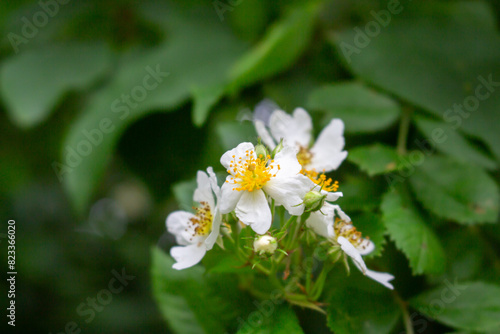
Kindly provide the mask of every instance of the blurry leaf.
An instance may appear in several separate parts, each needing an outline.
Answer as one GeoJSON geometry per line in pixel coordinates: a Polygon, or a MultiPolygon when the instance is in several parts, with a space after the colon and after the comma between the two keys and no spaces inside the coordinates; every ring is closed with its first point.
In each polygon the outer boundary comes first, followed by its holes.
{"type": "Polygon", "coordinates": [[[237,35],[243,37],[244,39],[251,40],[257,39],[262,33],[266,26],[270,17],[272,3],[265,0],[255,0],[251,1],[241,1],[235,2],[234,8],[228,15],[229,20],[232,28],[236,31],[237,35]]]}
{"type": "Polygon", "coordinates": [[[338,203],[346,212],[360,210],[369,211],[378,208],[381,200],[381,196],[385,185],[385,181],[377,179],[372,179],[365,175],[360,173],[359,175],[352,175],[348,174],[343,177],[345,178],[338,181],[340,185],[339,190],[343,193],[343,197],[338,199],[338,203]]]}
{"type": "Polygon", "coordinates": [[[370,212],[366,212],[358,215],[356,214],[350,216],[356,229],[362,233],[363,237],[368,237],[375,245],[375,250],[364,257],[372,257],[379,256],[382,252],[385,241],[384,235],[386,231],[384,224],[379,214],[375,214],[370,212]]]}
{"type": "Polygon", "coordinates": [[[379,143],[377,143],[369,146],[357,147],[349,151],[348,159],[359,166],[361,170],[365,171],[370,176],[391,172],[397,168],[398,155],[394,149],[379,143]]]}
{"type": "Polygon", "coordinates": [[[477,279],[484,276],[485,271],[493,268],[486,256],[487,243],[476,234],[478,233],[473,233],[471,229],[458,228],[448,231],[442,237],[442,243],[444,247],[447,259],[453,259],[447,262],[446,271],[442,276],[432,277],[431,282],[440,283],[445,279],[453,280],[456,279],[463,281],[477,279]]]}
{"type": "Polygon", "coordinates": [[[396,102],[388,97],[368,88],[362,84],[353,82],[328,85],[317,89],[310,94],[308,102],[308,108],[315,110],[319,110],[328,112],[328,118],[339,118],[343,120],[346,125],[346,132],[372,132],[381,130],[386,128],[393,124],[399,116],[400,112],[400,108],[396,102]]]}
{"type": "Polygon", "coordinates": [[[243,123],[231,121],[232,122],[218,122],[216,130],[217,134],[224,150],[228,150],[233,148],[242,142],[253,142],[257,140],[257,135],[253,123],[249,122],[245,122],[243,123]]]}
{"type": "Polygon", "coordinates": [[[500,37],[497,31],[486,27],[477,27],[473,29],[467,24],[461,24],[452,17],[435,17],[431,14],[425,16],[400,20],[396,18],[374,39],[361,32],[349,29],[336,36],[334,41],[346,63],[355,75],[401,98],[442,118],[455,129],[462,127],[464,131],[485,141],[500,161],[500,133],[497,126],[500,122],[500,115],[497,111],[500,100],[499,88],[500,74],[500,37]]]}
{"type": "Polygon", "coordinates": [[[417,197],[426,208],[438,216],[456,221],[465,224],[469,224],[487,222],[491,223],[496,222],[498,217],[500,200],[498,187],[493,179],[485,172],[481,168],[466,164],[460,164],[448,158],[430,155],[409,179],[417,197]]]}
{"type": "MultiPolygon", "coordinates": [[[[463,162],[471,162],[488,169],[497,169],[497,163],[492,159],[473,146],[461,133],[453,129],[451,125],[447,123],[439,121],[435,121],[425,118],[416,116],[414,119],[417,126],[427,138],[427,143],[435,147],[442,152],[454,157],[457,160],[463,162]]],[[[431,149],[429,148],[421,148],[424,149],[431,149]]],[[[424,145],[426,143],[419,143],[424,145]]]]}
{"type": "Polygon", "coordinates": [[[204,269],[200,266],[196,266],[182,270],[172,269],[173,259],[156,247],[152,251],[152,274],[153,294],[158,303],[163,315],[173,330],[178,334],[195,333],[224,333],[228,327],[234,327],[233,323],[240,311],[239,307],[244,300],[243,295],[238,290],[236,281],[224,281],[224,276],[219,276],[212,283],[204,274],[204,269]]]}
{"type": "Polygon", "coordinates": [[[302,71],[288,71],[286,74],[268,82],[264,83],[263,87],[264,91],[264,96],[273,100],[284,110],[288,110],[290,112],[297,107],[305,107],[307,104],[307,100],[309,93],[319,84],[307,73],[302,73],[302,71]]]}
{"type": "Polygon", "coordinates": [[[111,55],[109,49],[103,44],[96,43],[92,44],[73,43],[51,46],[30,50],[6,60],[2,65],[0,71],[0,92],[6,104],[9,115],[18,126],[25,127],[31,127],[45,120],[54,109],[65,93],[72,90],[84,90],[90,86],[108,70],[111,64],[111,55]]]}
{"type": "Polygon", "coordinates": [[[350,334],[354,333],[365,334],[371,333],[376,334],[391,333],[401,314],[400,310],[394,299],[390,293],[378,294],[353,288],[347,289],[338,289],[329,301],[329,306],[327,312],[327,319],[329,328],[337,334],[350,334]]]}
{"type": "Polygon", "coordinates": [[[222,84],[217,86],[209,87],[205,89],[193,89],[192,93],[194,101],[194,105],[192,115],[193,122],[196,126],[200,126],[204,124],[209,114],[211,108],[221,99],[225,92],[225,88],[222,84]]]}
{"type": "MultiPolygon", "coordinates": [[[[203,92],[208,87],[216,87],[227,82],[226,67],[242,54],[244,46],[217,20],[217,16],[203,12],[186,17],[172,8],[164,8],[160,6],[156,11],[158,15],[163,14],[163,21],[171,25],[171,34],[166,42],[154,48],[125,55],[118,64],[117,72],[112,81],[94,96],[71,128],[64,144],[63,164],[68,166],[67,172],[56,172],[64,182],[76,208],[80,211],[84,209],[105,168],[117,140],[130,123],[152,112],[160,110],[171,110],[187,101],[194,86],[203,92]],[[94,138],[89,144],[88,136],[92,130],[94,138]],[[73,157],[68,157],[68,150],[73,150],[73,157]]],[[[175,124],[164,124],[167,132],[169,126],[175,127],[175,124]]],[[[189,138],[189,133],[185,133],[185,137],[178,140],[189,138]]]]}
{"type": "Polygon", "coordinates": [[[259,80],[270,77],[286,69],[293,64],[306,48],[312,35],[316,15],[319,7],[317,3],[313,2],[296,7],[292,10],[283,18],[271,27],[261,41],[232,67],[230,74],[230,78],[231,84],[228,90],[233,91],[252,84],[259,80]]]}
{"type": "Polygon", "coordinates": [[[174,195],[179,207],[181,210],[190,211],[193,206],[193,202],[194,202],[193,198],[194,192],[197,186],[196,178],[191,179],[193,180],[184,181],[174,184],[172,188],[174,195]]]}
{"type": "Polygon", "coordinates": [[[196,266],[192,268],[180,271],[171,268],[174,261],[160,250],[156,248],[152,250],[152,278],[153,294],[163,315],[175,333],[197,334],[205,333],[195,313],[190,307],[188,298],[190,293],[200,292],[203,288],[203,284],[202,280],[203,268],[196,266]]]}
{"type": "Polygon", "coordinates": [[[264,308],[258,312],[254,311],[249,315],[247,320],[236,334],[302,334],[304,333],[299,324],[299,322],[295,314],[291,308],[284,306],[279,307],[274,305],[267,310],[268,314],[263,313],[264,308]],[[262,319],[260,325],[256,325],[256,319],[262,319]]]}
{"type": "Polygon", "coordinates": [[[445,254],[440,242],[433,230],[427,224],[420,215],[409,199],[404,197],[400,190],[393,188],[384,195],[381,207],[386,228],[390,237],[403,252],[409,260],[413,274],[438,274],[445,270],[445,254]]]}
{"type": "Polygon", "coordinates": [[[461,282],[445,280],[444,285],[431,291],[426,292],[410,300],[410,304],[420,312],[429,317],[437,320],[449,326],[465,330],[478,331],[487,331],[495,329],[500,329],[500,287],[496,285],[479,282],[461,282]]]}

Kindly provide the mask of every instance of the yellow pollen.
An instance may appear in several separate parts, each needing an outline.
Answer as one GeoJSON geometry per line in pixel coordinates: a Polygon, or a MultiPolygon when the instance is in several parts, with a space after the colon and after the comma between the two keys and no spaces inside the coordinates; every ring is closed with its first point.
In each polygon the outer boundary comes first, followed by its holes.
{"type": "Polygon", "coordinates": [[[336,216],[334,226],[334,230],[337,237],[342,236],[348,240],[352,244],[356,247],[365,249],[370,244],[369,237],[363,238],[362,233],[356,230],[356,227],[352,226],[352,222],[347,222],[337,217],[336,216]]]}
{"type": "Polygon", "coordinates": [[[313,154],[308,148],[301,146],[299,147],[299,151],[297,154],[297,158],[299,162],[302,167],[307,166],[311,162],[313,155],[313,154]]]}
{"type": "Polygon", "coordinates": [[[276,173],[280,170],[280,166],[268,166],[268,162],[273,163],[275,160],[270,160],[270,156],[263,158],[262,154],[256,158],[253,150],[247,150],[245,153],[245,160],[243,157],[237,158],[233,155],[229,165],[228,173],[232,174],[231,180],[227,182],[237,185],[233,190],[241,191],[243,190],[251,192],[252,191],[261,189],[271,178],[276,176],[276,173]]]}
{"type": "Polygon", "coordinates": [[[338,190],[339,186],[338,181],[334,181],[330,178],[327,178],[325,174],[323,173],[319,173],[314,170],[306,170],[302,169],[301,173],[310,178],[314,183],[320,187],[320,189],[324,190],[328,192],[335,192],[338,190]]]}
{"type": "Polygon", "coordinates": [[[194,231],[193,237],[197,235],[202,235],[200,236],[206,235],[211,232],[213,220],[213,217],[211,212],[210,207],[207,202],[200,202],[200,207],[193,208],[197,211],[196,212],[195,216],[190,219],[189,224],[193,227],[194,231]]]}

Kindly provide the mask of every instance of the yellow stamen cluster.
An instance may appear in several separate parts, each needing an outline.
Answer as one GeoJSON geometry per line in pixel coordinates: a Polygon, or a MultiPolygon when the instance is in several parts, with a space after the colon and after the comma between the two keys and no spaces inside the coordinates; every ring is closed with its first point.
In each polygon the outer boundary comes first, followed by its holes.
{"type": "Polygon", "coordinates": [[[323,190],[327,191],[328,192],[335,192],[338,190],[339,186],[338,181],[334,181],[330,178],[327,178],[325,174],[323,173],[319,173],[314,170],[302,170],[301,172],[310,179],[323,190]]]}
{"type": "Polygon", "coordinates": [[[348,240],[354,246],[359,249],[365,249],[370,246],[370,242],[369,237],[363,238],[361,232],[357,231],[356,227],[352,226],[352,222],[347,222],[337,217],[336,216],[334,226],[334,230],[337,237],[342,236],[348,240]]]}
{"type": "Polygon", "coordinates": [[[238,186],[232,189],[239,191],[245,190],[250,192],[261,189],[271,178],[276,176],[277,172],[280,170],[280,166],[268,166],[268,162],[272,163],[274,162],[269,155],[265,158],[261,155],[256,158],[253,150],[247,150],[245,153],[245,157],[239,157],[237,160],[235,155],[233,155],[227,172],[233,175],[232,176],[231,181],[226,180],[226,182],[230,182],[238,186]]]}
{"type": "Polygon", "coordinates": [[[313,154],[308,148],[301,146],[299,147],[299,151],[296,156],[299,162],[302,167],[306,166],[311,163],[311,161],[313,157],[313,154]]]}
{"type": "Polygon", "coordinates": [[[211,232],[213,220],[213,217],[211,212],[210,207],[207,202],[200,202],[200,207],[195,207],[196,212],[195,216],[190,219],[190,224],[194,231],[193,237],[197,235],[206,235],[211,232]]]}

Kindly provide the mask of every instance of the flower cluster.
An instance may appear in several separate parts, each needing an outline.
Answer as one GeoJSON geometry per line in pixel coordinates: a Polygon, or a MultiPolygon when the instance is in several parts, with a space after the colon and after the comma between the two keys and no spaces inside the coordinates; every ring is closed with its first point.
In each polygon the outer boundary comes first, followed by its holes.
{"type": "MultiPolygon", "coordinates": [[[[179,246],[172,247],[171,254],[176,263],[172,266],[176,269],[188,268],[198,263],[217,241],[223,246],[227,239],[239,247],[235,254],[265,274],[274,277],[283,271],[283,280],[289,276],[289,269],[282,261],[301,252],[296,252],[311,231],[320,245],[328,244],[329,254],[344,254],[344,259],[351,258],[357,268],[365,275],[391,289],[392,275],[369,270],[362,257],[375,249],[374,243],[357,231],[348,215],[343,212],[340,206],[331,203],[342,197],[342,192],[338,192],[339,184],[328,177],[327,173],[336,170],[347,156],[344,146],[344,123],[339,119],[333,119],[314,140],[311,116],[303,108],[296,108],[291,116],[278,108],[265,117],[256,116],[253,123],[260,138],[258,145],[246,141],[223,154],[220,161],[227,174],[221,188],[211,167],[205,172],[199,171],[197,175],[197,188],[192,199],[199,204],[193,212],[177,211],[170,214],[166,222],[168,231],[174,235],[179,246]],[[238,242],[238,233],[248,225],[253,232],[253,247],[245,246],[238,242]]],[[[337,260],[330,257],[324,262],[337,260]]],[[[319,289],[311,289],[317,295],[319,289]]],[[[325,268],[332,268],[325,264],[325,268]]]]}

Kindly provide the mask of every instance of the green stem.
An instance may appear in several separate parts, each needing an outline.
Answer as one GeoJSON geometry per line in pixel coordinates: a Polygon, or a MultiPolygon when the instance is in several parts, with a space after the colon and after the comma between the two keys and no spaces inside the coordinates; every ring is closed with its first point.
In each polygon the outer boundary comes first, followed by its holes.
{"type": "Polygon", "coordinates": [[[406,334],[414,334],[414,331],[412,322],[407,303],[398,295],[400,294],[394,293],[397,302],[400,306],[402,310],[404,323],[406,334]]]}
{"type": "Polygon", "coordinates": [[[397,153],[400,155],[405,155],[407,152],[407,141],[409,130],[411,120],[412,110],[408,107],[403,107],[401,119],[399,129],[397,145],[397,153]]]}

